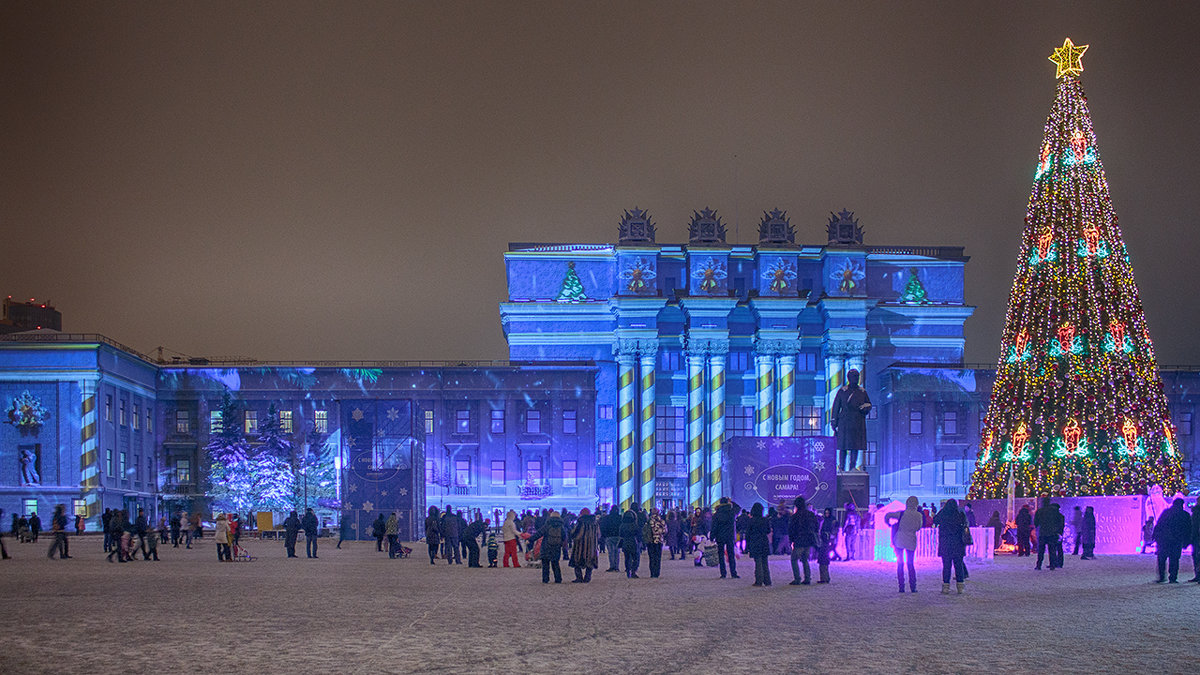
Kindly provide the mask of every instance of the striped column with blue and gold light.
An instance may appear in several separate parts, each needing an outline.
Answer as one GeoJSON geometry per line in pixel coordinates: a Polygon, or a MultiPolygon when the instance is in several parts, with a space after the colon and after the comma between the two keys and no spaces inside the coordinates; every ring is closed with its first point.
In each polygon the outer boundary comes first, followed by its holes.
{"type": "Polygon", "coordinates": [[[634,420],[635,394],[634,377],[635,365],[634,356],[630,354],[618,354],[618,474],[617,478],[618,500],[621,510],[627,510],[632,506],[634,497],[635,462],[636,458],[634,444],[635,425],[634,420]]]}
{"type": "Polygon", "coordinates": [[[705,478],[704,473],[704,386],[705,358],[703,354],[688,352],[687,357],[687,372],[688,378],[687,401],[688,474],[687,497],[690,507],[703,507],[705,478]]]}
{"type": "Polygon", "coordinates": [[[641,439],[639,495],[642,506],[647,512],[654,506],[656,481],[656,416],[655,393],[655,370],[656,352],[642,352],[640,359],[640,419],[641,439]]]}
{"type": "Polygon", "coordinates": [[[722,495],[722,451],[725,421],[725,354],[720,354],[709,355],[709,470],[708,499],[710,503],[715,503],[722,495]]]}
{"type": "Polygon", "coordinates": [[[832,422],[828,413],[832,408],[838,390],[843,384],[843,357],[839,355],[827,355],[825,359],[825,418],[825,435],[833,436],[832,422]]]}
{"type": "Polygon", "coordinates": [[[99,489],[100,485],[98,439],[98,428],[96,398],[96,383],[91,381],[80,382],[81,394],[81,404],[80,486],[88,520],[101,512],[99,489]]]}
{"type": "Polygon", "coordinates": [[[777,435],[787,437],[793,436],[795,424],[794,416],[795,404],[795,376],[796,354],[784,354],[779,356],[779,373],[777,387],[779,401],[777,419],[777,435]]]}
{"type": "Polygon", "coordinates": [[[756,357],[756,400],[755,435],[761,437],[774,435],[774,390],[773,381],[774,359],[773,355],[758,353],[756,357]]]}

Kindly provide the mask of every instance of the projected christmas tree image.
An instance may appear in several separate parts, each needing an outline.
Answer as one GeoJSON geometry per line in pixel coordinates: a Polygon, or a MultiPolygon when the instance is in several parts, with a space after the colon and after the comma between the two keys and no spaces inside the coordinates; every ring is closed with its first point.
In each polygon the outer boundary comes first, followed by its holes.
{"type": "Polygon", "coordinates": [[[1001,344],[1001,353],[970,492],[971,498],[997,498],[1007,495],[1011,478],[1017,496],[1052,495],[1074,496],[1139,494],[1158,484],[1168,495],[1186,489],[1175,437],[1131,265],[1114,210],[1079,75],[1086,46],[1076,46],[1068,39],[1050,58],[1057,66],[1057,94],[1045,127],[1001,344]]]}

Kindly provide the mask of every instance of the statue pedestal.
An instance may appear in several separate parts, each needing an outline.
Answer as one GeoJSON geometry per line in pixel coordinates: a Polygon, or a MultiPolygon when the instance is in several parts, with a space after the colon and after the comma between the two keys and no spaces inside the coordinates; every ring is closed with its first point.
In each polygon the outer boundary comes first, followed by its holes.
{"type": "Polygon", "coordinates": [[[864,511],[869,506],[868,499],[869,474],[865,472],[853,471],[855,472],[837,472],[837,507],[842,508],[848,502],[853,502],[860,511],[864,511]]]}

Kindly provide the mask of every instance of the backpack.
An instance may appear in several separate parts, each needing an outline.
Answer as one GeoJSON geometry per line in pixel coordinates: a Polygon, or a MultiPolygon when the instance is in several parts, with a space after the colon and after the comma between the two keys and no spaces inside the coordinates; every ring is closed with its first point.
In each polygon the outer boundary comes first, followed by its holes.
{"type": "Polygon", "coordinates": [[[643,542],[654,543],[656,538],[655,533],[650,521],[648,519],[642,529],[642,538],[643,542]]]}
{"type": "Polygon", "coordinates": [[[553,525],[548,528],[545,537],[545,543],[550,546],[561,546],[563,541],[563,528],[559,525],[553,525]]]}

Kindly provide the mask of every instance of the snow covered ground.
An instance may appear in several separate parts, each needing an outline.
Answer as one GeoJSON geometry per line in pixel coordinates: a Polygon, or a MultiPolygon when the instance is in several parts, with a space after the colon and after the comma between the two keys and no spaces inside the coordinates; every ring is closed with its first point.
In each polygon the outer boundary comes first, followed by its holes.
{"type": "MultiPolygon", "coordinates": [[[[1032,559],[1007,557],[973,565],[965,596],[940,595],[940,567],[920,566],[918,595],[897,594],[893,565],[873,562],[833,563],[831,586],[790,586],[790,564],[782,557],[772,561],[773,588],[752,588],[753,562],[740,561],[740,580],[719,579],[716,570],[665,559],[662,579],[649,579],[644,560],[640,580],[598,571],[590,585],[569,584],[542,586],[539,569],[477,569],[429,565],[419,544],[412,559],[395,561],[375,552],[373,543],[356,542],[338,550],[323,540],[319,560],[286,559],[278,542],[252,544],[258,562],[219,564],[209,539],[193,550],[161,548],[162,562],[105,563],[97,537],[72,540],[73,560],[46,560],[46,544],[20,546],[5,538],[16,559],[0,562],[0,672],[107,673],[111,672],[332,673],[426,672],[443,673],[651,673],[808,672],[891,673],[1196,672],[1200,651],[1200,585],[1155,585],[1153,556],[1104,557],[1083,563],[1069,556],[1064,570],[1034,572],[1032,559]]],[[[1181,579],[1191,578],[1190,560],[1185,556],[1181,579]]]]}

